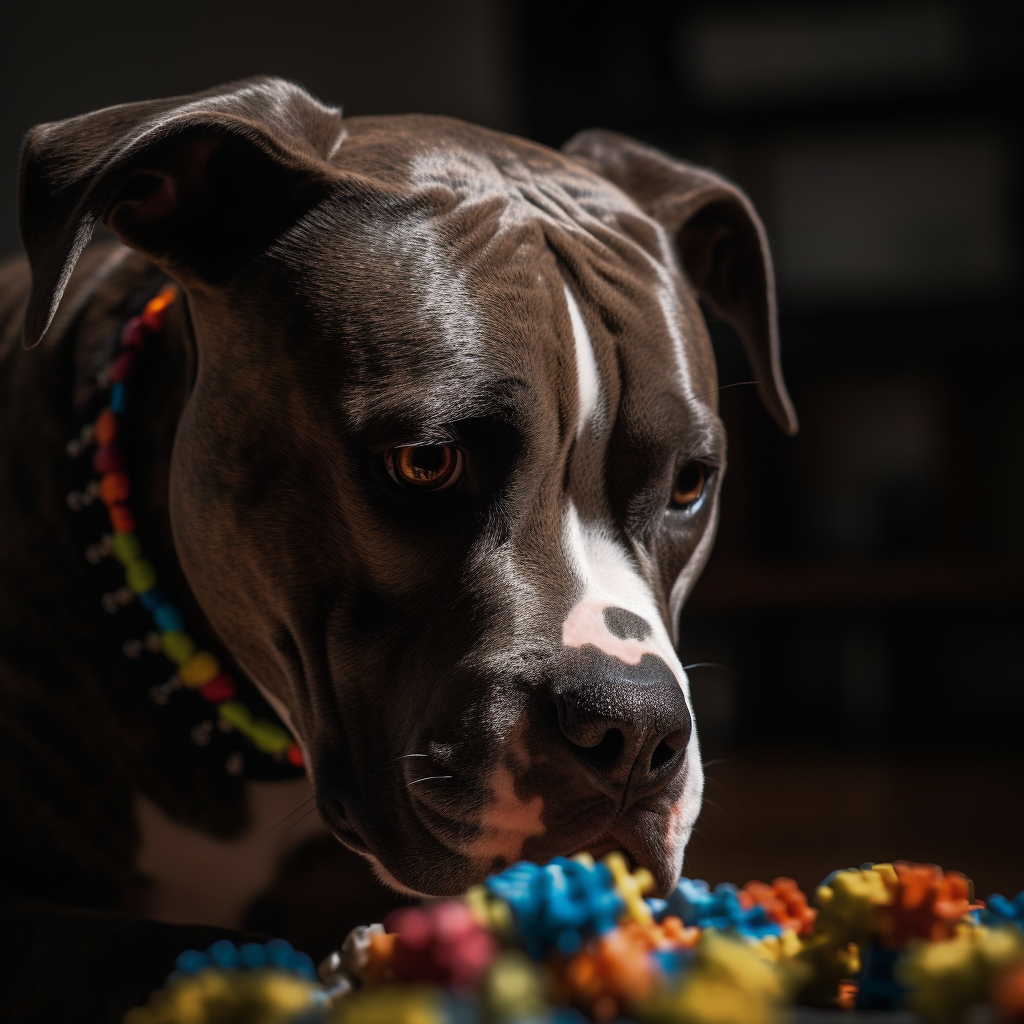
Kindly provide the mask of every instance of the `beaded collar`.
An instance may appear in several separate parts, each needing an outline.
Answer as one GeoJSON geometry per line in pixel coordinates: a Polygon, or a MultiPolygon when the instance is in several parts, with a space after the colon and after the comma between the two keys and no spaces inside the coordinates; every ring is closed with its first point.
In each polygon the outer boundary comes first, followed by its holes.
{"type": "Polygon", "coordinates": [[[186,626],[183,614],[160,584],[157,568],[145,555],[131,503],[132,489],[126,454],[133,424],[133,380],[151,342],[162,333],[170,308],[178,300],[178,288],[167,284],[130,316],[112,341],[109,358],[96,376],[96,394],[89,407],[94,413],[66,447],[68,457],[80,466],[91,451],[89,479],[66,495],[71,511],[101,510],[100,536],[86,547],[85,556],[90,565],[102,567],[113,562],[118,567],[113,586],[100,598],[104,610],[144,637],[130,636],[122,642],[122,655],[136,666],[149,686],[149,696],[156,706],[178,705],[176,717],[189,725],[192,744],[222,758],[228,775],[268,778],[301,775],[304,762],[300,748],[249,679],[237,678],[224,663],[227,659],[199,646],[186,626]]]}

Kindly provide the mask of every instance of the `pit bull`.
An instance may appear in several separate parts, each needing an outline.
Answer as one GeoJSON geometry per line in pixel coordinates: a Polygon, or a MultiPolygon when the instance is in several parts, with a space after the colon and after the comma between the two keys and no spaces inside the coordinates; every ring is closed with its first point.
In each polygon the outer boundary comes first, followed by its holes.
{"type": "MultiPolygon", "coordinates": [[[[251,855],[252,794],[304,785],[326,828],[395,891],[452,896],[513,861],[620,848],[670,890],[701,803],[702,769],[686,674],[675,651],[678,615],[712,548],[726,457],[712,350],[700,303],[734,327],[745,345],[767,410],[788,433],[796,424],[780,371],[772,268],[762,225],[745,195],[721,177],[604,130],[581,132],[559,151],[440,116],[343,117],[294,84],[263,76],[189,96],[117,106],[32,130],[24,145],[19,219],[27,258],[4,269],[0,295],[2,415],[0,733],[4,838],[5,1019],[40,1019],[57,1006],[77,1020],[116,1019],[169,971],[174,953],[240,922],[195,910],[192,925],[153,922],[153,822],[234,852],[240,878],[251,855]],[[130,313],[171,282],[178,294],[141,370],[129,458],[139,537],[197,637],[222,650],[291,732],[300,747],[308,782],[252,782],[202,754],[196,738],[138,677],[151,654],[124,646],[115,626],[139,601],[101,601],[75,510],[68,509],[69,445],[105,380],[111,341],[130,313]],[[101,222],[117,239],[86,247],[101,222]]],[[[202,885],[204,869],[190,862],[184,885],[202,885]]]]}

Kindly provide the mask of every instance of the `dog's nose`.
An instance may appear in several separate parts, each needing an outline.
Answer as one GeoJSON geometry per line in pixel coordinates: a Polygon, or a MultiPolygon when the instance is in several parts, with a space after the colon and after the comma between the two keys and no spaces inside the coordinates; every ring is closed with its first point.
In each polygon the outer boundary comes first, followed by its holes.
{"type": "Polygon", "coordinates": [[[622,797],[626,786],[637,795],[660,788],[676,775],[682,765],[693,724],[681,686],[664,659],[648,653],[634,666],[586,647],[573,659],[574,663],[553,688],[559,726],[572,751],[602,789],[615,797],[622,797]]]}

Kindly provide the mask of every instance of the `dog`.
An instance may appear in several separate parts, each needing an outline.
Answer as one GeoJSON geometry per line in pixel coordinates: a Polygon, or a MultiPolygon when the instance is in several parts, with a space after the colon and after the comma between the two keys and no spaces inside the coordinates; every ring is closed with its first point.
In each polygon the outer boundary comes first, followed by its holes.
{"type": "Polygon", "coordinates": [[[727,454],[713,355],[700,303],[734,327],[747,349],[765,406],[785,432],[797,427],[780,369],[772,267],[763,227],[746,196],[727,180],[608,131],[583,131],[560,151],[439,116],[346,118],[292,83],[263,76],[184,97],[122,105],[32,130],[23,149],[19,224],[28,258],[4,269],[0,294],[2,382],[2,728],[6,934],[22,936],[7,953],[23,991],[47,989],[45,973],[96,946],[134,951],[130,962],[108,964],[75,994],[76,1019],[112,1019],[167,973],[174,952],[220,932],[109,914],[139,910],[140,799],[180,830],[227,839],[247,831],[246,783],[166,724],[179,695],[139,686],[140,665],[156,653],[128,659],[113,622],[138,611],[140,598],[102,608],[65,487],[82,417],[110,385],[110,344],[131,308],[164,290],[167,318],[148,346],[131,448],[133,510],[149,557],[203,644],[222,649],[295,737],[322,822],[387,884],[402,893],[452,896],[513,861],[620,848],[670,890],[701,803],[702,769],[686,674],[675,651],[678,612],[711,551],[727,454]],[[86,248],[98,222],[117,239],[86,248]]]}

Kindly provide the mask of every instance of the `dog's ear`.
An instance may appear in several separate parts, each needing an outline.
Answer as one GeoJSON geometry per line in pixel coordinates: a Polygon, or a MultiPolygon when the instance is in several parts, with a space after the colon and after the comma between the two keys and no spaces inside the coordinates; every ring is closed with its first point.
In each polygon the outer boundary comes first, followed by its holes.
{"type": "Polygon", "coordinates": [[[31,347],[45,335],[75,265],[100,219],[126,244],[148,256],[182,282],[225,283],[328,192],[331,180],[327,161],[342,140],[341,110],[323,105],[295,84],[269,77],[258,77],[183,97],[122,105],[32,129],[24,144],[21,163],[20,230],[32,269],[33,285],[25,322],[25,345],[31,347]]]}
{"type": "Polygon", "coordinates": [[[750,201],[738,187],[710,170],[687,164],[626,137],[602,129],[578,133],[563,148],[564,153],[583,162],[624,191],[674,239],[683,270],[707,306],[737,331],[751,361],[760,395],[771,415],[787,434],[797,433],[797,420],[781,371],[773,268],[764,228],[750,201]]]}

